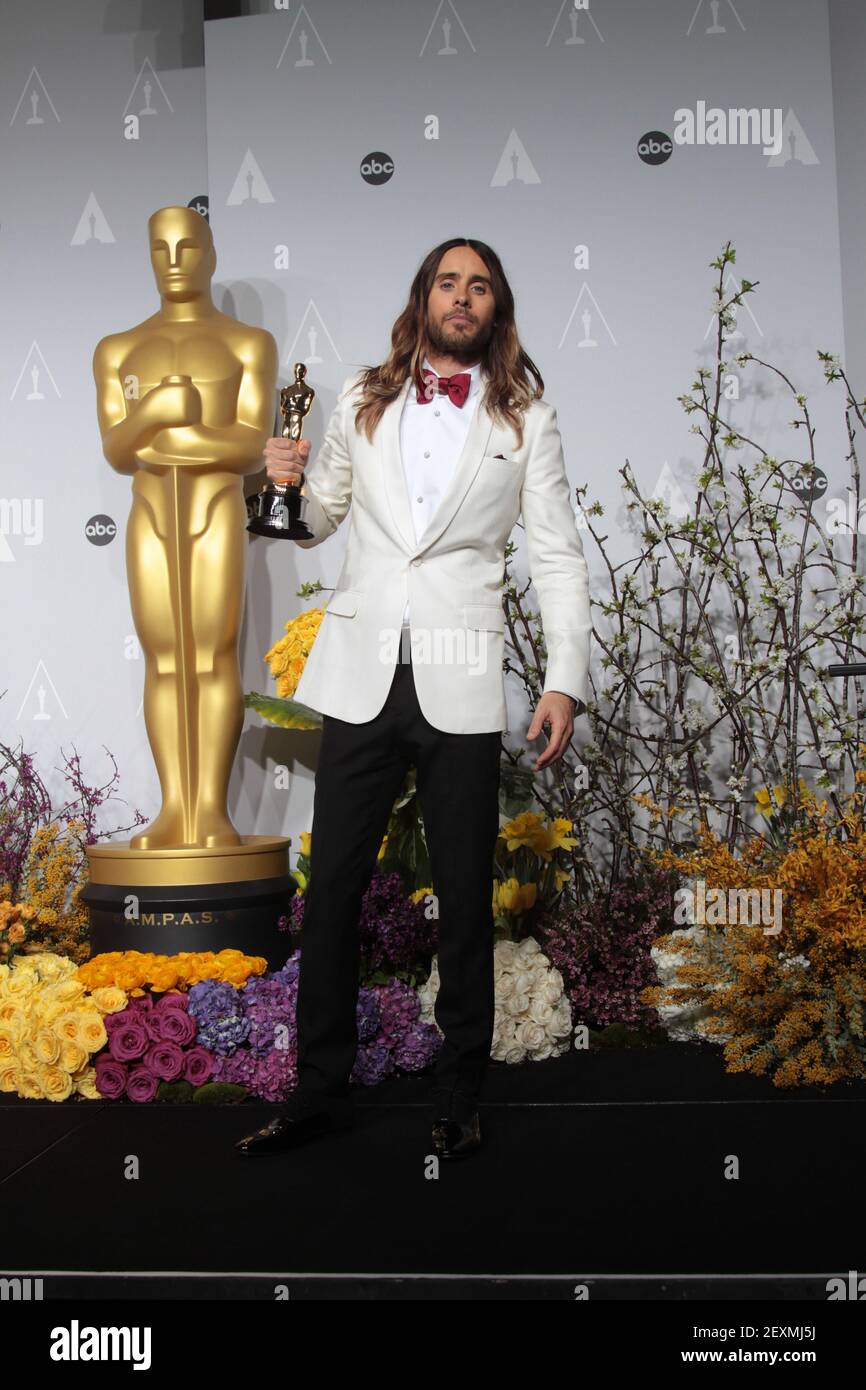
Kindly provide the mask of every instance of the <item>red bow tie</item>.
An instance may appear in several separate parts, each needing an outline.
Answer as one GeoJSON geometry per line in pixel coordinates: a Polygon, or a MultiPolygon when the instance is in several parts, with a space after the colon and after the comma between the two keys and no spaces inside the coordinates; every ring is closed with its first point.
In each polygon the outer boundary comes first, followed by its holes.
{"type": "Polygon", "coordinates": [[[416,398],[419,404],[427,403],[436,394],[443,395],[447,394],[452,402],[458,407],[462,407],[468,395],[471,382],[471,374],[467,372],[455,374],[449,377],[437,377],[436,373],[429,369],[425,369],[422,373],[423,378],[429,383],[427,388],[423,389],[416,386],[416,398]]]}

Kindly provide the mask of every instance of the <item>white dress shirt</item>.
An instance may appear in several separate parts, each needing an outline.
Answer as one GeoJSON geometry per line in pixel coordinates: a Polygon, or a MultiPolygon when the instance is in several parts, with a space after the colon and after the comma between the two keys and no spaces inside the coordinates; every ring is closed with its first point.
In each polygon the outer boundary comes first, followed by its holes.
{"type": "MultiPolygon", "coordinates": [[[[482,378],[480,362],[458,370],[470,372],[471,379],[468,395],[462,406],[455,405],[447,394],[435,395],[429,402],[418,403],[414,383],[410,386],[403,407],[400,424],[400,440],[403,468],[416,537],[419,541],[432,519],[456,467],[481,395],[482,378]]],[[[409,624],[409,604],[407,600],[402,619],[404,625],[409,624]]],[[[423,369],[434,370],[425,356],[423,369]]]]}

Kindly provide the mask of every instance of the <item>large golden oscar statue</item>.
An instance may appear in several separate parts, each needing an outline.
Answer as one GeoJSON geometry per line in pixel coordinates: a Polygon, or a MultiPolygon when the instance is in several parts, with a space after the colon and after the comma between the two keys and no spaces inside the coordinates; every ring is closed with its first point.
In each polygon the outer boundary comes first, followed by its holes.
{"type": "MultiPolygon", "coordinates": [[[[209,224],[197,211],[180,206],[158,209],[149,220],[150,258],[162,302],[157,312],[134,327],[101,339],[93,358],[99,425],[106,459],[117,472],[132,475],[132,502],[126,534],[126,562],[133,618],[145,659],[144,717],[163,797],[157,818],[128,841],[89,848],[92,949],[197,950],[232,946],[273,958],[273,951],[253,948],[267,943],[274,902],[284,911],[293,882],[288,875],[287,838],[239,835],[227,812],[228,783],[245,715],[237,645],[244,601],[248,543],[243,477],[261,471],[265,441],[273,432],[279,355],[272,335],[219,312],[210,295],[216,255],[209,224]]],[[[282,940],[285,960],[287,936],[273,938],[277,955],[282,940]]]]}

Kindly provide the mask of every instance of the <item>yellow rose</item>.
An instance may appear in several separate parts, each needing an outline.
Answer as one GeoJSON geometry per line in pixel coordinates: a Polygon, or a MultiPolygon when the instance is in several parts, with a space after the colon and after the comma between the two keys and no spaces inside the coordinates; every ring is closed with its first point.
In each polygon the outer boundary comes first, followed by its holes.
{"type": "Polygon", "coordinates": [[[48,1003],[39,1011],[39,1016],[44,1026],[53,1026],[58,1018],[69,1011],[69,1006],[66,1002],[58,1001],[60,1002],[48,1003]]]}
{"type": "Polygon", "coordinates": [[[65,957],[53,953],[45,952],[33,958],[36,962],[41,979],[45,982],[50,983],[71,977],[75,972],[77,968],[74,962],[65,957]]]}
{"type": "Polygon", "coordinates": [[[18,1002],[28,998],[33,992],[39,988],[39,981],[36,972],[17,966],[11,973],[6,985],[6,993],[8,998],[15,998],[18,1002]]]}
{"type": "Polygon", "coordinates": [[[17,1060],[9,1059],[0,1059],[0,1093],[16,1093],[18,1089],[18,1065],[17,1060]]]}
{"type": "Polygon", "coordinates": [[[76,1002],[85,996],[86,988],[82,982],[73,978],[67,978],[59,981],[53,988],[54,997],[58,1000],[70,1003],[76,1002]]]}
{"type": "Polygon", "coordinates": [[[42,1061],[31,1041],[22,1038],[18,1048],[18,1054],[20,1065],[29,1072],[36,1072],[43,1065],[42,1061]]]}
{"type": "Polygon", "coordinates": [[[102,1016],[98,1011],[80,1011],[78,1015],[79,1027],[77,1035],[73,1040],[78,1043],[91,1055],[107,1044],[107,1033],[102,1016]]]}
{"type": "Polygon", "coordinates": [[[95,1100],[99,1100],[103,1099],[96,1085],[96,1072],[95,1067],[90,1067],[79,1077],[75,1081],[75,1090],[80,1094],[87,1099],[95,1100]]]}
{"type": "Polygon", "coordinates": [[[15,1043],[23,1034],[26,1023],[26,1011],[17,1004],[10,1004],[9,1008],[4,1007],[0,1008],[0,1033],[6,1035],[15,1043]]]}
{"type": "Polygon", "coordinates": [[[34,1071],[25,1070],[22,1064],[17,1076],[17,1094],[26,1099],[45,1099],[42,1085],[34,1071]]]}
{"type": "Polygon", "coordinates": [[[37,1056],[42,1064],[53,1064],[57,1062],[61,1051],[61,1043],[56,1033],[49,1029],[43,1027],[36,1035],[33,1046],[37,1056]]]}
{"type": "Polygon", "coordinates": [[[38,1076],[45,1098],[54,1101],[64,1101],[72,1092],[72,1082],[69,1073],[60,1066],[50,1065],[43,1067],[38,1076]]]}
{"type": "Polygon", "coordinates": [[[90,1054],[80,1043],[66,1040],[60,1049],[59,1065],[70,1074],[75,1073],[88,1063],[90,1054]]]}
{"type": "Polygon", "coordinates": [[[67,1040],[75,1041],[79,1040],[79,1024],[77,1012],[66,1010],[53,1019],[53,1028],[61,1042],[67,1040]]]}
{"type": "Polygon", "coordinates": [[[91,990],[90,998],[103,1015],[112,1014],[121,1011],[126,1007],[127,997],[124,991],[114,986],[105,985],[91,990]]]}

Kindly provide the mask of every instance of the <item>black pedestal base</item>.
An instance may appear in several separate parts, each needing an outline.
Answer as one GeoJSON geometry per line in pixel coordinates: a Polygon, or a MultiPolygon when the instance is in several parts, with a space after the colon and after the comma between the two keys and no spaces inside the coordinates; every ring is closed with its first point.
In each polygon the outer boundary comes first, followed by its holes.
{"type": "Polygon", "coordinates": [[[281,968],[298,943],[288,930],[278,930],[279,919],[289,914],[290,902],[298,886],[291,874],[273,878],[233,883],[137,887],[89,883],[81,895],[89,910],[91,954],[131,950],[172,955],[185,951],[214,951],[232,948],[248,954],[265,957],[271,970],[281,968]],[[130,900],[137,900],[137,916],[127,916],[130,900]]]}

